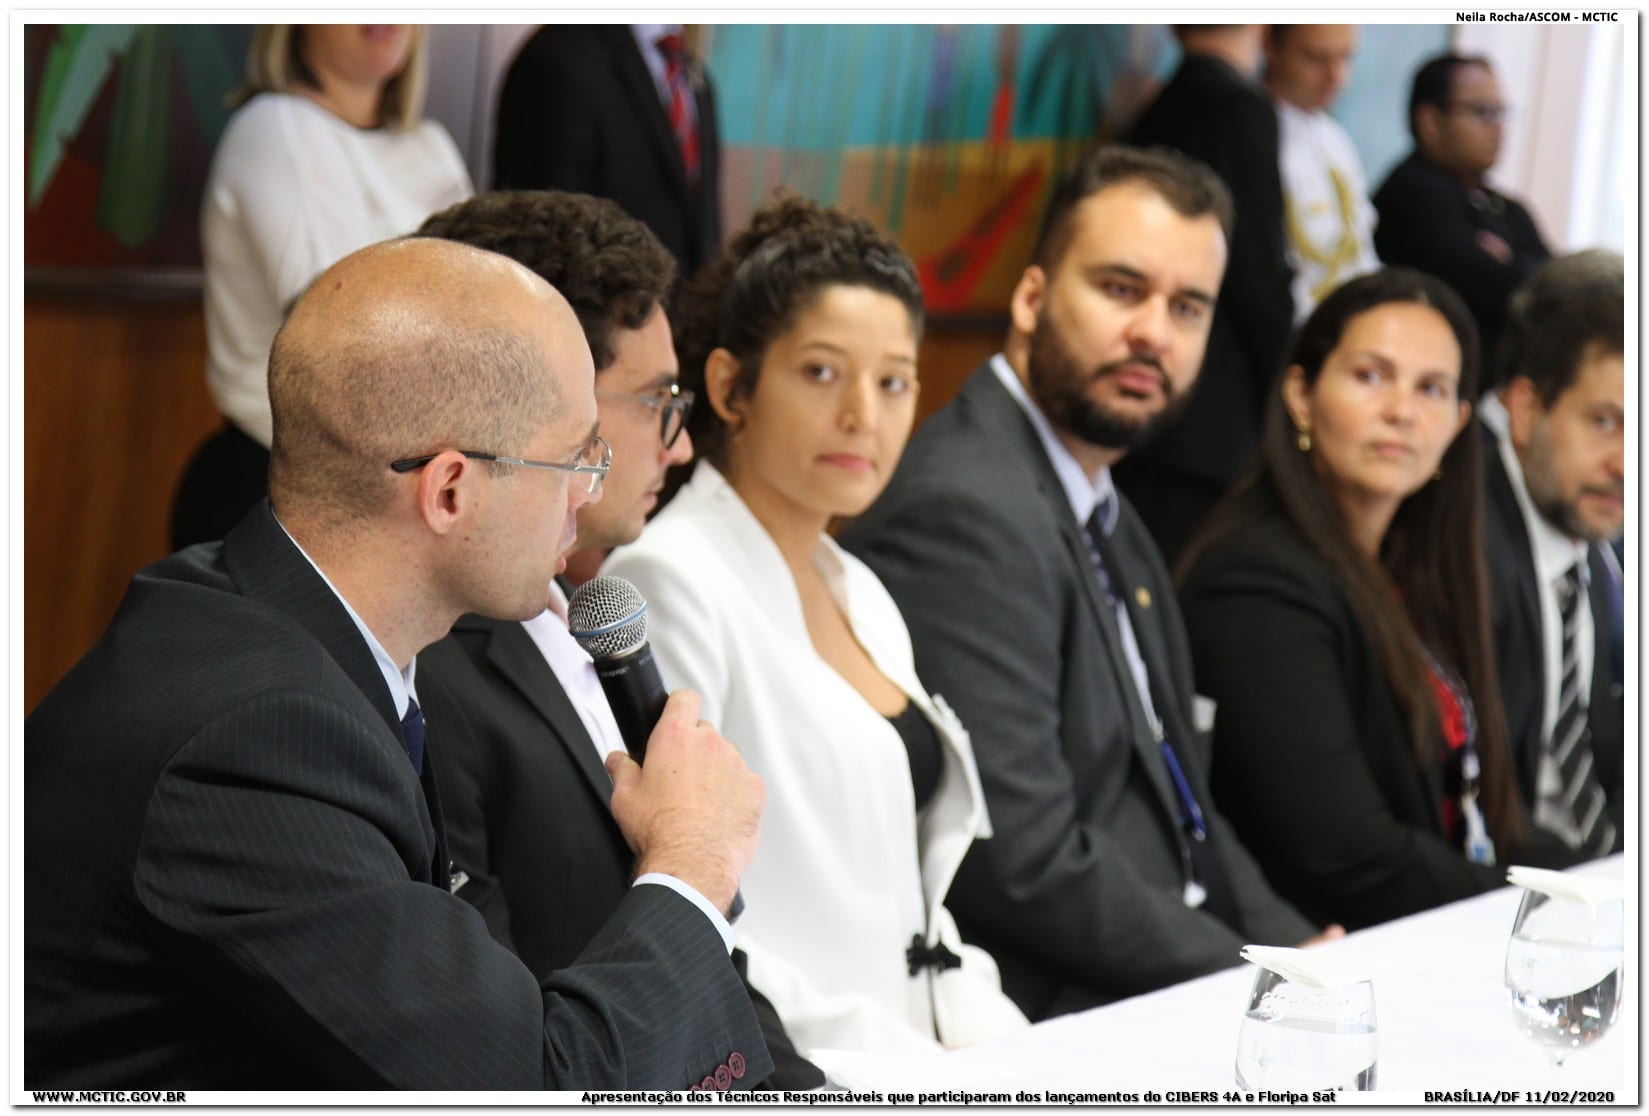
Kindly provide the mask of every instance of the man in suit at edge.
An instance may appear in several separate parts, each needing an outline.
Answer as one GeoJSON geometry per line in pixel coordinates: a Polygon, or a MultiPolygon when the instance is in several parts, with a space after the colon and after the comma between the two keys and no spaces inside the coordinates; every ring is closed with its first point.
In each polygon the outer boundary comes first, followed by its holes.
{"type": "Polygon", "coordinates": [[[1624,521],[1624,266],[1619,254],[1593,250],[1551,260],[1510,300],[1506,380],[1479,408],[1485,436],[1486,523],[1495,633],[1508,728],[1522,792],[1536,824],[1581,858],[1619,851],[1624,833],[1624,737],[1621,570],[1607,541],[1620,535],[1624,521]]]}
{"type": "Polygon", "coordinates": [[[1225,264],[1230,195],[1209,169],[1172,152],[1109,147],[1096,152],[1057,187],[1033,255],[1012,296],[1007,344],[916,434],[884,496],[841,537],[886,582],[910,626],[920,677],[949,698],[972,734],[995,835],[973,846],[952,887],[951,904],[965,937],[992,952],[1006,989],[1032,1020],[1078,1010],[1235,965],[1245,942],[1298,945],[1317,931],[1274,893],[1209,799],[1207,739],[1194,723],[1188,646],[1168,574],[1137,514],[1112,488],[1109,467],[1178,411],[1197,374],[1225,264]]]}
{"type": "Polygon", "coordinates": [[[714,91],[700,60],[686,50],[682,25],[550,25],[534,33],[512,61],[500,92],[496,123],[493,188],[502,189],[560,189],[611,198],[654,231],[678,261],[680,275],[689,276],[716,255],[721,243],[719,136],[714,91]]]}
{"type": "Polygon", "coordinates": [[[506,258],[445,242],[413,239],[368,247],[327,270],[298,301],[272,348],[269,385],[274,419],[270,496],[222,542],[189,548],[138,573],[109,630],[25,723],[25,1071],[30,1087],[338,1088],[495,1089],[670,1086],[760,1080],[772,1070],[747,994],[730,961],[725,912],[754,847],[764,791],[730,746],[698,718],[695,694],[672,695],[644,770],[622,755],[609,760],[615,817],[637,851],[641,876],[576,964],[541,981],[491,938],[475,909],[454,896],[415,691],[415,655],[469,611],[519,619],[539,612],[578,508],[595,494],[607,449],[597,436],[592,361],[572,310],[545,282],[506,258]]]}
{"type": "MultiPolygon", "coordinates": [[[[604,756],[624,746],[591,660],[566,630],[566,592],[552,581],[549,608],[522,622],[466,614],[449,635],[419,654],[419,692],[432,729],[449,850],[468,880],[456,892],[480,910],[492,934],[542,977],[573,962],[624,897],[635,858],[608,807],[612,786],[602,767],[604,756]]],[[[635,540],[656,501],[667,467],[691,460],[693,444],[684,427],[693,396],[677,388],[677,362],[663,300],[675,276],[674,260],[655,235],[609,200],[550,190],[482,194],[431,216],[418,232],[507,255],[551,284],[572,305],[594,358],[598,418],[614,455],[600,501],[580,507],[567,578],[584,557],[599,563],[609,549],[635,540]]],[[[776,1072],[762,1087],[790,1090],[823,1085],[823,1073],[796,1053],[772,1005],[752,989],[752,998],[776,1072]]],[[[742,974],[743,953],[732,954],[742,974]]]]}
{"type": "Polygon", "coordinates": [[[1115,472],[1116,483],[1139,511],[1164,557],[1172,564],[1206,514],[1235,481],[1257,451],[1264,399],[1276,383],[1293,324],[1292,271],[1287,260],[1278,117],[1274,106],[1254,80],[1261,62],[1265,28],[1260,25],[1181,26],[1173,28],[1185,55],[1176,72],[1135,125],[1128,142],[1139,147],[1168,146],[1210,167],[1230,190],[1235,212],[1226,275],[1212,319],[1199,384],[1181,419],[1138,448],[1115,472]]]}

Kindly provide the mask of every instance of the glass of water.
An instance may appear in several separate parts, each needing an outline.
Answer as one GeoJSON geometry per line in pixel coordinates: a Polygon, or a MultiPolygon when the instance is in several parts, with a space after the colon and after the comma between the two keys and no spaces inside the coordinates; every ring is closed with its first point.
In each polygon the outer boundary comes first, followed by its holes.
{"type": "Polygon", "coordinates": [[[1358,1091],[1376,1088],[1377,1034],[1372,981],[1365,980],[1327,988],[1290,980],[1263,966],[1257,972],[1240,1033],[1236,1063],[1236,1083],[1245,1088],[1312,1090],[1336,1089],[1358,1091]]]}
{"type": "Polygon", "coordinates": [[[1525,889],[1515,920],[1505,962],[1505,982],[1510,992],[1513,1015],[1524,1033],[1547,1049],[1555,1066],[1561,1066],[1568,1053],[1601,1037],[1617,1019],[1622,987],[1624,901],[1617,898],[1596,903],[1525,889]]]}

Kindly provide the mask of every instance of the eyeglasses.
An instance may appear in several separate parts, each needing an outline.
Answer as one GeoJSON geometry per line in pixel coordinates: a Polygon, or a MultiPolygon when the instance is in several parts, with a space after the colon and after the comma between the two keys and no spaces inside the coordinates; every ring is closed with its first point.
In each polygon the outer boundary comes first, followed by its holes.
{"type": "Polygon", "coordinates": [[[690,390],[682,390],[678,384],[671,384],[667,390],[653,393],[631,393],[597,390],[595,394],[599,397],[615,398],[631,400],[660,413],[660,431],[662,448],[669,449],[677,439],[684,428],[695,400],[695,393],[690,390]]]}
{"type": "MultiPolygon", "coordinates": [[[[599,491],[604,478],[610,470],[612,458],[611,446],[597,434],[579,453],[579,460],[573,463],[546,462],[465,450],[456,451],[470,459],[540,469],[546,469],[587,476],[586,489],[592,495],[599,491]]],[[[406,473],[424,467],[439,454],[427,455],[391,462],[390,468],[397,473],[406,473]]]]}
{"type": "Polygon", "coordinates": [[[1454,101],[1449,106],[1450,111],[1463,113],[1472,116],[1485,125],[1493,125],[1506,122],[1510,117],[1512,111],[1509,106],[1486,102],[1464,101],[1454,101]]]}

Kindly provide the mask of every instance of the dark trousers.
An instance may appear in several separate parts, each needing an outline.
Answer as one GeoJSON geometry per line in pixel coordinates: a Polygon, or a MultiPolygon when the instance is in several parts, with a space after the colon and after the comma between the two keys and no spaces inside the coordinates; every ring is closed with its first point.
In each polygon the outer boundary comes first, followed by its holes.
{"type": "Polygon", "coordinates": [[[173,551],[200,542],[221,540],[268,492],[269,451],[231,422],[202,442],[185,469],[174,499],[171,522],[171,544],[173,551]]]}

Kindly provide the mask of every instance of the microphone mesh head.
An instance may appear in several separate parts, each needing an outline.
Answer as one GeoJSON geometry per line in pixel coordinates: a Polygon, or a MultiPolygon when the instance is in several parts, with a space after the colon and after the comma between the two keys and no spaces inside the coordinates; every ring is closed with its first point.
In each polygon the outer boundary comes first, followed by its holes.
{"type": "Polygon", "coordinates": [[[600,660],[626,654],[645,643],[647,632],[647,602],[633,584],[621,577],[601,576],[581,585],[570,599],[568,609],[569,631],[581,647],[594,659],[600,660]]]}

